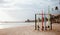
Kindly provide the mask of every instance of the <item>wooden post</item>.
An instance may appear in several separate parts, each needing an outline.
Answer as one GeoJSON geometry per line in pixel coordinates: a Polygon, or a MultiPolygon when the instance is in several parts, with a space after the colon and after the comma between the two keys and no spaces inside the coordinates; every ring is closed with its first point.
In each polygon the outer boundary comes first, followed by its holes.
{"type": "Polygon", "coordinates": [[[37,30],[37,25],[36,22],[37,24],[36,19],[36,13],[35,15],[35,30],[37,30]]]}
{"type": "Polygon", "coordinates": [[[52,19],[51,18],[52,18],[50,13],[50,17],[51,27],[51,31],[52,29],[52,19]]]}

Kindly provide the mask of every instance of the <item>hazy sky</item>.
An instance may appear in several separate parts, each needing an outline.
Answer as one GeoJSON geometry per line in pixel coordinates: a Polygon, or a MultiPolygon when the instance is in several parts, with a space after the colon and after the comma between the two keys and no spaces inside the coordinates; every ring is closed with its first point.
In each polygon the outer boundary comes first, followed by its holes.
{"type": "Polygon", "coordinates": [[[45,13],[48,13],[48,6],[50,6],[50,13],[55,14],[60,14],[60,10],[59,12],[60,9],[59,4],[59,0],[0,0],[0,21],[19,21],[29,19],[34,19],[34,14],[37,13],[41,13],[43,9],[45,13]],[[54,9],[55,6],[58,6],[59,8],[58,12],[55,10],[54,9]],[[53,11],[51,10],[53,7],[53,11]]]}

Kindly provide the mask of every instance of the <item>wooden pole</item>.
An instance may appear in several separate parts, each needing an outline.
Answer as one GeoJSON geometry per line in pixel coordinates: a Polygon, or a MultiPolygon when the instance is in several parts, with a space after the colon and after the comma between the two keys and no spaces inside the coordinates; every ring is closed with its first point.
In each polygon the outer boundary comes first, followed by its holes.
{"type": "Polygon", "coordinates": [[[51,25],[51,29],[49,30],[52,30],[52,21],[51,17],[52,18],[50,13],[50,19],[51,25]]]}
{"type": "Polygon", "coordinates": [[[35,15],[35,30],[37,30],[37,25],[36,22],[37,24],[36,19],[36,13],[35,15]]]}

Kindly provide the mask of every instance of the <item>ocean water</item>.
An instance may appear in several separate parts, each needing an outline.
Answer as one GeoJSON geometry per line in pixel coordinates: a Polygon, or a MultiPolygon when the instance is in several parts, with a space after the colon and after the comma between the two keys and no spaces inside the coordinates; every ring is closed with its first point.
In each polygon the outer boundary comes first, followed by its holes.
{"type": "MultiPolygon", "coordinates": [[[[28,26],[35,25],[35,23],[33,22],[24,22],[26,23],[22,22],[24,23],[20,22],[22,23],[0,23],[0,29],[10,28],[15,27],[24,26],[28,26]]],[[[37,26],[38,24],[41,28],[42,22],[37,22],[37,26]]],[[[49,22],[46,22],[46,26],[49,26],[50,25],[49,22]]],[[[44,21],[43,24],[44,26],[44,21]]]]}
{"type": "Polygon", "coordinates": [[[10,28],[13,27],[24,26],[34,25],[34,22],[28,22],[30,23],[27,22],[25,23],[0,23],[0,29],[10,28]]]}

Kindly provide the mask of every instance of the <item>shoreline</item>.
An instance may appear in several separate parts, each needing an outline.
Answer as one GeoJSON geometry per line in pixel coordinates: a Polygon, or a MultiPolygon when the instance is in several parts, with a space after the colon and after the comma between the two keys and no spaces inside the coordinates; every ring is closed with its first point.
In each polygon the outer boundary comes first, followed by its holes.
{"type": "Polygon", "coordinates": [[[52,35],[60,35],[60,27],[59,29],[60,25],[60,24],[53,24],[53,30],[51,31],[40,31],[34,30],[34,25],[28,26],[21,26],[9,28],[4,29],[0,29],[0,35],[49,35],[47,34],[52,35]]]}

